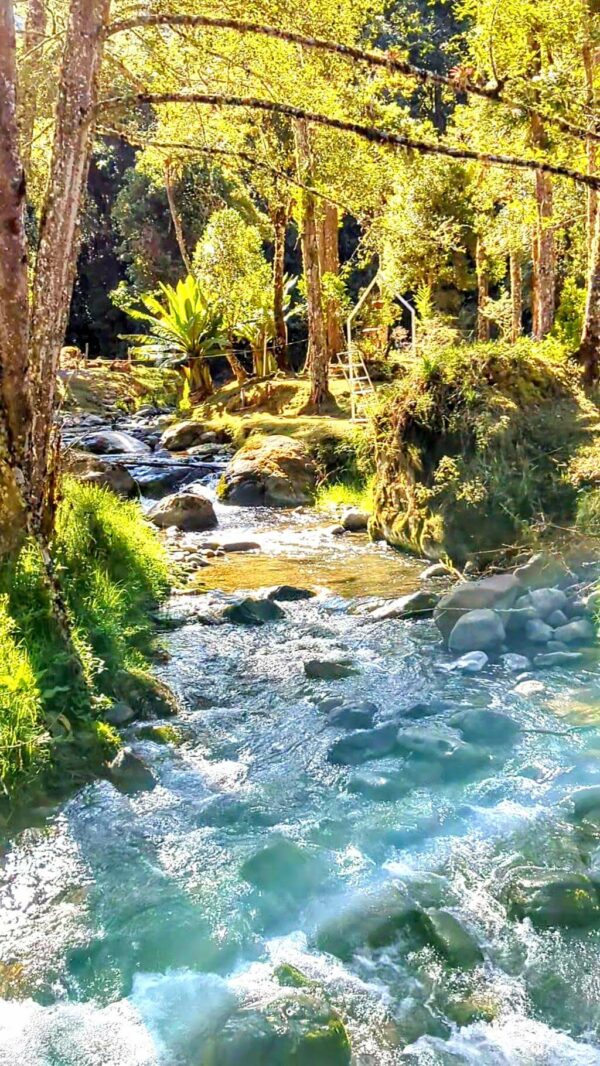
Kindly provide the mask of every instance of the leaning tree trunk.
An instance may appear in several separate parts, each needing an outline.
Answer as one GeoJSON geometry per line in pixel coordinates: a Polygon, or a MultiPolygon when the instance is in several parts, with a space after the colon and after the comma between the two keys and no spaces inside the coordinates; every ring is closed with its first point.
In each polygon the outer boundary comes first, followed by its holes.
{"type": "Polygon", "coordinates": [[[35,509],[34,519],[38,530],[48,533],[52,527],[55,502],[49,489],[56,481],[51,467],[56,450],[52,448],[53,420],[55,407],[58,358],[67,323],[76,266],[79,238],[78,220],[85,190],[90,158],[95,106],[97,102],[99,70],[103,51],[103,32],[108,20],[110,0],[73,0],[65,39],[56,112],[54,140],[48,189],[43,210],[35,279],[33,285],[30,348],[32,361],[34,410],[33,421],[34,462],[32,484],[35,509]]]}
{"type": "Polygon", "coordinates": [[[476,249],[477,300],[477,341],[486,342],[490,340],[490,321],[486,314],[489,297],[489,277],[487,261],[483,239],[477,234],[476,249]]]}
{"type": "Polygon", "coordinates": [[[511,340],[513,344],[522,336],[522,321],[523,305],[522,288],[523,284],[521,255],[516,251],[512,251],[509,258],[510,276],[511,310],[511,340]]]}
{"type": "Polygon", "coordinates": [[[24,173],[18,150],[18,131],[16,93],[16,49],[14,16],[11,3],[0,4],[0,173],[0,558],[11,553],[25,534],[27,522],[27,502],[29,487],[29,429],[31,420],[30,387],[28,365],[28,335],[29,331],[27,249],[24,222],[25,198],[24,173]]]}
{"type": "Polygon", "coordinates": [[[28,175],[30,168],[32,144],[39,101],[39,74],[42,51],[41,46],[45,36],[47,15],[45,0],[28,0],[26,16],[22,58],[19,67],[19,99],[18,103],[21,153],[21,158],[24,170],[28,175]]]}
{"type": "Polygon", "coordinates": [[[596,212],[594,237],[590,259],[586,304],[581,342],[577,355],[578,360],[584,369],[585,379],[588,384],[594,384],[600,378],[600,210],[596,212]]]}
{"type": "MultiPolygon", "coordinates": [[[[554,319],[556,287],[556,257],[555,238],[553,226],[553,186],[551,176],[538,170],[535,176],[535,192],[537,219],[532,248],[533,270],[532,289],[533,335],[535,339],[543,339],[551,330],[554,319]]],[[[547,140],[542,122],[535,114],[531,121],[532,141],[537,148],[547,148],[547,140]]]]}
{"type": "Polygon", "coordinates": [[[238,385],[242,385],[246,383],[248,379],[248,375],[240,361],[235,353],[233,345],[233,339],[229,337],[224,353],[236,381],[238,385]]]}
{"type": "MultiPolygon", "coordinates": [[[[321,277],[327,273],[337,278],[339,274],[340,266],[338,238],[338,231],[339,227],[337,206],[325,200],[318,230],[321,277]]],[[[344,341],[337,302],[335,299],[328,299],[324,308],[325,315],[327,344],[330,361],[344,349],[344,341]]]]}
{"type": "Polygon", "coordinates": [[[173,184],[173,179],[172,166],[170,160],[165,159],[164,164],[164,171],[165,185],[169,207],[178,246],[183,263],[188,274],[192,274],[192,264],[187,250],[180,216],[175,199],[173,184]]]}
{"type": "MultiPolygon", "coordinates": [[[[582,54],[586,85],[586,100],[589,116],[589,127],[590,133],[597,133],[600,129],[600,123],[597,117],[595,85],[595,78],[597,66],[597,51],[593,43],[588,42],[583,46],[582,54]]],[[[597,189],[588,188],[587,197],[587,233],[588,255],[591,262],[594,238],[596,217],[599,207],[599,198],[597,189]]],[[[587,166],[588,174],[595,175],[597,170],[597,143],[592,136],[588,136],[586,143],[587,166]]]]}
{"type": "Polygon", "coordinates": [[[288,341],[284,302],[285,248],[285,242],[288,218],[286,207],[280,204],[272,211],[272,221],[274,230],[273,287],[274,328],[273,352],[276,364],[278,369],[285,372],[290,369],[287,345],[288,341]]]}
{"type": "Polygon", "coordinates": [[[294,127],[298,175],[304,186],[301,199],[302,208],[301,235],[302,255],[307,297],[308,343],[307,365],[310,379],[310,393],[309,404],[318,411],[329,396],[329,356],[327,345],[325,323],[322,304],[321,279],[314,195],[309,190],[312,179],[312,163],[307,123],[303,120],[297,120],[294,127]]]}

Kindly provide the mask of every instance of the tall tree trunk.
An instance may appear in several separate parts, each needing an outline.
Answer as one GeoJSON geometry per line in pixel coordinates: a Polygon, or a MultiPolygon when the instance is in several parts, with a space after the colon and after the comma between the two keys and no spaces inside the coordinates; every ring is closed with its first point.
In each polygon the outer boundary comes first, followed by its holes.
{"type": "Polygon", "coordinates": [[[188,274],[192,274],[192,264],[188,254],[182,227],[181,218],[176,204],[173,185],[173,176],[171,163],[169,159],[165,159],[164,164],[164,171],[165,185],[169,207],[177,242],[183,263],[188,274]]]}
{"type": "MultiPolygon", "coordinates": [[[[589,128],[591,133],[596,133],[600,128],[600,123],[597,117],[595,94],[595,77],[597,65],[597,52],[593,43],[589,42],[583,46],[582,54],[586,83],[586,103],[589,114],[589,128]]],[[[594,238],[596,217],[599,207],[598,191],[590,188],[587,193],[587,229],[588,255],[591,260],[594,238]]],[[[587,166],[589,175],[595,175],[597,168],[598,144],[592,137],[588,137],[586,144],[587,166]]]]}
{"type": "Polygon", "coordinates": [[[581,342],[577,355],[579,363],[584,367],[585,379],[588,384],[594,384],[600,378],[600,209],[596,212],[594,237],[590,259],[586,304],[581,342]]]}
{"type": "Polygon", "coordinates": [[[108,20],[110,0],[72,0],[62,59],[56,114],[53,150],[48,189],[42,214],[36,272],[33,288],[30,347],[33,373],[33,443],[34,449],[33,494],[37,527],[48,532],[52,526],[54,502],[47,489],[55,482],[50,467],[54,451],[51,446],[59,353],[66,328],[76,267],[79,239],[78,222],[88,174],[99,71],[103,49],[103,32],[108,20]]]}
{"type": "Polygon", "coordinates": [[[523,304],[522,289],[523,283],[521,254],[516,251],[512,251],[509,258],[510,268],[510,281],[511,303],[512,314],[511,317],[511,338],[512,344],[516,342],[522,334],[522,320],[523,304]]]}
{"type": "Polygon", "coordinates": [[[24,172],[19,154],[16,91],[16,49],[14,15],[11,2],[0,4],[0,169],[0,558],[13,550],[24,534],[27,522],[27,499],[29,484],[29,432],[31,417],[28,353],[29,316],[28,305],[27,248],[24,224],[25,192],[24,172]]]}
{"type": "Polygon", "coordinates": [[[274,229],[273,289],[274,323],[274,332],[273,351],[277,368],[285,372],[290,369],[287,346],[287,326],[285,318],[284,297],[285,253],[285,243],[288,217],[288,213],[285,205],[279,204],[272,212],[272,221],[274,229]]]}
{"type": "Polygon", "coordinates": [[[490,340],[490,322],[486,315],[487,306],[489,298],[489,278],[487,260],[484,243],[481,236],[477,234],[476,249],[477,300],[477,341],[486,342],[490,340]]]}
{"type": "Polygon", "coordinates": [[[297,120],[294,125],[298,177],[305,187],[302,191],[301,202],[302,207],[301,238],[303,265],[307,296],[308,338],[308,353],[307,364],[310,380],[310,405],[318,411],[329,396],[329,356],[327,345],[325,323],[322,304],[321,279],[316,219],[315,198],[309,190],[312,180],[312,162],[307,123],[303,120],[297,120]]]}
{"type": "MultiPolygon", "coordinates": [[[[534,338],[540,340],[548,334],[552,327],[554,319],[556,288],[556,254],[554,230],[552,226],[553,214],[553,184],[550,175],[537,171],[535,175],[535,191],[537,219],[532,248],[533,269],[532,290],[533,334],[534,338]]],[[[542,122],[535,114],[531,121],[532,142],[536,148],[547,148],[547,140],[542,122]]]]}
{"type": "MultiPolygon", "coordinates": [[[[321,277],[327,273],[337,278],[339,274],[340,267],[338,237],[338,211],[336,206],[325,200],[323,207],[318,229],[318,237],[321,277]]],[[[342,351],[344,342],[337,303],[335,299],[326,300],[324,310],[325,316],[327,345],[330,361],[342,351]]]]}
{"type": "Polygon", "coordinates": [[[225,355],[236,381],[240,385],[245,384],[248,379],[248,375],[234,351],[233,342],[232,338],[229,338],[225,350],[225,355]]]}
{"type": "Polygon", "coordinates": [[[28,0],[27,7],[22,57],[19,68],[19,95],[18,106],[21,152],[21,158],[24,170],[28,175],[30,168],[32,143],[39,100],[39,80],[40,60],[42,51],[40,46],[45,37],[47,16],[45,0],[28,0]]]}

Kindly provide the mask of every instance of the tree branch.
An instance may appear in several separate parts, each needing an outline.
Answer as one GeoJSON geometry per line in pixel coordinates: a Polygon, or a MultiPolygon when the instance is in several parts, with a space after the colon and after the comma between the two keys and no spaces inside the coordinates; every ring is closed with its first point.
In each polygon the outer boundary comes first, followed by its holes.
{"type": "Polygon", "coordinates": [[[482,86],[470,80],[457,82],[450,76],[419,67],[399,57],[393,52],[379,53],[332,41],[249,21],[200,15],[164,14],[142,15],[116,22],[108,27],[107,36],[141,27],[146,28],[164,26],[184,26],[231,30],[241,33],[253,33],[312,49],[331,53],[413,78],[422,83],[444,86],[457,95],[464,93],[504,105],[509,108],[522,110],[531,116],[536,115],[545,122],[553,124],[563,132],[585,142],[591,138],[600,142],[600,132],[591,132],[558,116],[539,110],[524,102],[513,100],[503,95],[502,85],[482,86]]]}
{"type": "Polygon", "coordinates": [[[121,105],[133,106],[140,104],[160,105],[165,103],[204,104],[216,107],[222,106],[243,107],[282,115],[354,134],[373,143],[412,150],[424,155],[437,155],[460,160],[473,160],[493,165],[545,173],[560,177],[565,177],[593,189],[600,190],[600,176],[589,175],[558,164],[500,154],[484,153],[434,142],[410,138],[401,134],[389,132],[352,121],[334,118],[288,104],[249,97],[191,92],[166,92],[162,93],[140,93],[128,96],[109,98],[99,102],[97,110],[102,112],[121,105]]]}

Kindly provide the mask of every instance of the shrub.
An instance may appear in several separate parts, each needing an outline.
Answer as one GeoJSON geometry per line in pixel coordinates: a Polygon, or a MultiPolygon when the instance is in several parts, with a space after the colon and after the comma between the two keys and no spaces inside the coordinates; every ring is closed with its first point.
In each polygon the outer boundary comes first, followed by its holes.
{"type": "Polygon", "coordinates": [[[15,633],[16,627],[8,611],[7,597],[3,595],[0,599],[0,640],[3,651],[0,669],[0,777],[5,791],[10,791],[16,779],[24,774],[33,774],[44,765],[48,756],[47,738],[45,734],[42,701],[34,670],[23,642],[18,640],[15,633]]]}

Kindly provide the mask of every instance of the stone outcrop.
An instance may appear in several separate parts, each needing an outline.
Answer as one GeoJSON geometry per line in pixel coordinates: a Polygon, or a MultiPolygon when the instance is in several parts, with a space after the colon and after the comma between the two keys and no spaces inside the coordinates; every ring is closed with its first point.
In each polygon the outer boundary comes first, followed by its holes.
{"type": "Polygon", "coordinates": [[[305,446],[299,441],[283,436],[274,436],[266,438],[258,437],[251,438],[229,463],[220,482],[218,493],[221,500],[231,504],[246,506],[294,507],[311,502],[316,487],[317,469],[305,446]]]}

